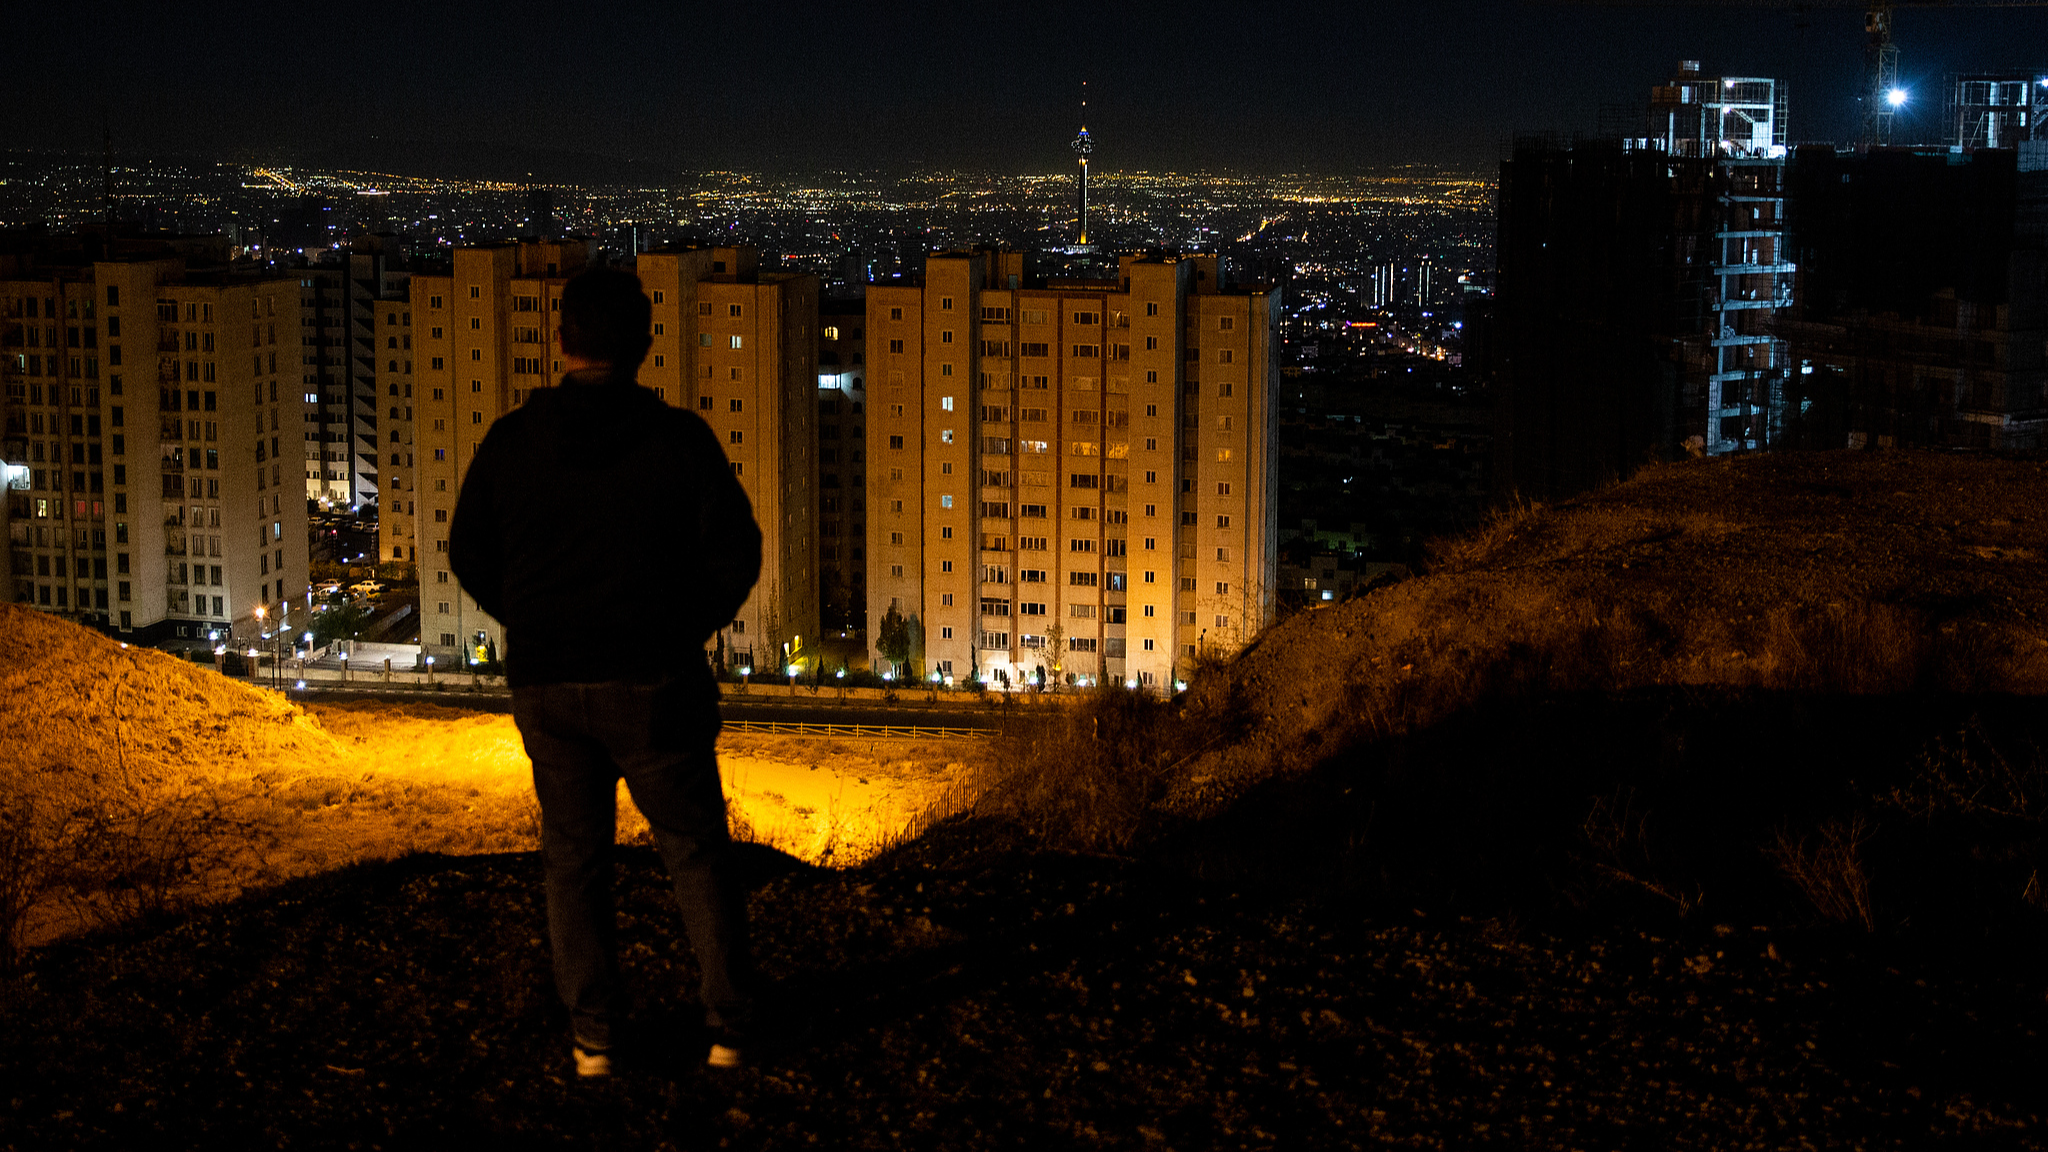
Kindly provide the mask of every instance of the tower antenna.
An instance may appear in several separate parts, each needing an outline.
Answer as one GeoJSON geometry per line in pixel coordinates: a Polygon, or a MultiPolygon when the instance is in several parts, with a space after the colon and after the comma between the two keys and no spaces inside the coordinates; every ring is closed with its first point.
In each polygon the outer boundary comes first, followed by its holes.
{"type": "Polygon", "coordinates": [[[1078,244],[1088,245],[1088,158],[1093,146],[1086,124],[1087,99],[1086,81],[1082,81],[1081,124],[1078,136],[1070,144],[1079,157],[1079,174],[1078,197],[1079,207],[1078,230],[1078,244]]]}
{"type": "Polygon", "coordinates": [[[112,175],[110,113],[109,106],[102,104],[103,126],[103,192],[105,223],[110,239],[115,219],[115,205],[112,175]]]}

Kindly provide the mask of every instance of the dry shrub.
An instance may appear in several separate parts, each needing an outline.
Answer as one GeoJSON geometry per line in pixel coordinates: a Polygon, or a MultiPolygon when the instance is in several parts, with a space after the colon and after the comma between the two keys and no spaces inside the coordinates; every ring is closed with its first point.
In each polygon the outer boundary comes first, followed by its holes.
{"type": "Polygon", "coordinates": [[[1696,884],[1691,888],[1660,878],[1651,856],[1649,838],[1649,810],[1642,806],[1634,789],[1621,785],[1612,796],[1596,796],[1580,829],[1591,855],[1584,860],[1606,881],[1647,893],[1673,904],[1681,918],[1697,908],[1703,900],[1703,890],[1696,884]]]}
{"type": "Polygon", "coordinates": [[[1911,690],[1919,680],[1928,645],[1920,616],[1904,608],[1865,601],[1833,603],[1818,609],[1784,608],[1770,613],[1757,661],[1766,687],[1820,692],[1893,693],[1911,690]]]}
{"type": "Polygon", "coordinates": [[[1093,691],[1077,708],[1020,710],[1007,718],[992,747],[992,760],[974,809],[1014,817],[1035,835],[1057,848],[1116,853],[1130,846],[1142,834],[1153,806],[1166,794],[1183,739],[1169,703],[1119,687],[1107,686],[1093,691]]]}
{"type": "Polygon", "coordinates": [[[246,787],[199,786],[178,792],[153,792],[131,787],[107,788],[89,802],[66,804],[50,791],[11,787],[0,799],[0,965],[14,963],[39,928],[68,921],[74,926],[118,924],[142,916],[157,915],[214,897],[232,895],[268,877],[267,864],[254,848],[275,825],[263,816],[264,804],[246,787]]]}
{"type": "Polygon", "coordinates": [[[67,855],[86,816],[27,789],[9,788],[0,793],[0,967],[12,967],[25,949],[30,919],[66,887],[73,874],[67,855]]]}
{"type": "Polygon", "coordinates": [[[1823,917],[1838,924],[1856,923],[1868,932],[1876,929],[1862,849],[1875,831],[1859,813],[1848,820],[1824,821],[1815,837],[1801,836],[1795,839],[1788,830],[1779,830],[1774,844],[1764,850],[1783,875],[1794,884],[1823,917]]]}
{"type": "Polygon", "coordinates": [[[1543,511],[1543,505],[1516,495],[1492,511],[1480,527],[1464,535],[1432,539],[1425,547],[1430,572],[1457,572],[1483,565],[1495,552],[1509,543],[1543,511]]]}
{"type": "Polygon", "coordinates": [[[2048,822],[2048,766],[2039,749],[2030,743],[2016,753],[1988,734],[1980,720],[1973,719],[1952,737],[1933,742],[1910,781],[1886,794],[1887,803],[1920,819],[1948,815],[1991,819],[2036,827],[2048,822]]]}

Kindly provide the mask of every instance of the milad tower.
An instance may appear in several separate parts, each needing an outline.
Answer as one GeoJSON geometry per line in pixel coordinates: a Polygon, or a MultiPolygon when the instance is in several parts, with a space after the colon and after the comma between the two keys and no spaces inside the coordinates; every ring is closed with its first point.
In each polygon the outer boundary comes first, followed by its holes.
{"type": "Polygon", "coordinates": [[[1078,156],[1079,168],[1078,195],[1078,232],[1077,247],[1085,250],[1089,244],[1088,233],[1088,172],[1089,156],[1093,148],[1091,137],[1085,124],[1087,104],[1086,95],[1086,84],[1084,81],[1081,105],[1081,127],[1071,146],[1078,156]]]}

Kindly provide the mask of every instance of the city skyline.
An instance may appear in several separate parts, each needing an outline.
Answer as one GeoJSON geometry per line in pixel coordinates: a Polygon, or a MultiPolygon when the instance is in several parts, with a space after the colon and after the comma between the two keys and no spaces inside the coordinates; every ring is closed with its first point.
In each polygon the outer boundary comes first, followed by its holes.
{"type": "MultiPolygon", "coordinates": [[[[1640,102],[1641,76],[1666,74],[1677,59],[1702,59],[1712,73],[1780,76],[1791,94],[1793,139],[1854,142],[1861,115],[1862,11],[1845,7],[1804,12],[1747,5],[1665,7],[1492,0],[1458,5],[1292,3],[1264,9],[1255,23],[1217,5],[1187,5],[1171,19],[1058,5],[1023,23],[907,5],[873,6],[854,16],[803,5],[736,13],[614,6],[607,21],[563,24],[554,13],[518,3],[493,14],[492,28],[545,33],[548,63],[521,67],[468,17],[374,6],[331,28],[318,9],[171,11],[126,6],[24,13],[20,42],[37,45],[0,84],[12,109],[13,146],[97,152],[106,131],[124,152],[267,152],[368,169],[427,154],[516,168],[687,170],[873,167],[1056,171],[1066,168],[1084,80],[1100,171],[1215,170],[1344,172],[1405,161],[1467,168],[1492,163],[1515,132],[1593,128],[1604,105],[1640,102]],[[1026,66],[1021,79],[975,68],[990,43],[1026,66]],[[206,55],[233,61],[223,68],[190,67],[206,55]],[[1208,62],[1202,78],[1186,74],[1192,60],[1208,62]]],[[[1902,138],[1939,136],[1939,85],[1954,71],[2036,65],[2009,48],[2048,34],[2048,10],[1904,9],[1897,17],[1903,86],[1930,95],[1901,109],[1902,138]]],[[[583,170],[544,174],[590,180],[583,170]]]]}

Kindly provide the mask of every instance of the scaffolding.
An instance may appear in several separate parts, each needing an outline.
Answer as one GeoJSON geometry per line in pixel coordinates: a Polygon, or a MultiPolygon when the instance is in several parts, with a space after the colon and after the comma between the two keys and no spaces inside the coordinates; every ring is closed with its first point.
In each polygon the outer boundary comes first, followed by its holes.
{"type": "Polygon", "coordinates": [[[1784,165],[1787,152],[1787,109],[1783,89],[1775,79],[1759,77],[1705,78],[1698,61],[1685,60],[1669,83],[1652,88],[1648,136],[1641,145],[1673,156],[1712,159],[1711,244],[1703,281],[1706,363],[1703,451],[1711,455],[1770,447],[1775,441],[1783,413],[1784,343],[1771,333],[1779,310],[1792,305],[1794,265],[1785,257],[1784,165]]]}
{"type": "Polygon", "coordinates": [[[1771,447],[1775,443],[1782,416],[1786,346],[1772,331],[1780,310],[1792,306],[1795,265],[1786,258],[1783,158],[1727,158],[1716,165],[1717,204],[1714,260],[1710,267],[1709,311],[1713,365],[1707,388],[1708,416],[1705,449],[1709,455],[1771,447]]]}
{"type": "Polygon", "coordinates": [[[2036,138],[2034,133],[2043,115],[2048,115],[2048,72],[1958,74],[1951,79],[1947,101],[1948,145],[1965,150],[1981,148],[2009,148],[2036,138]]]}

